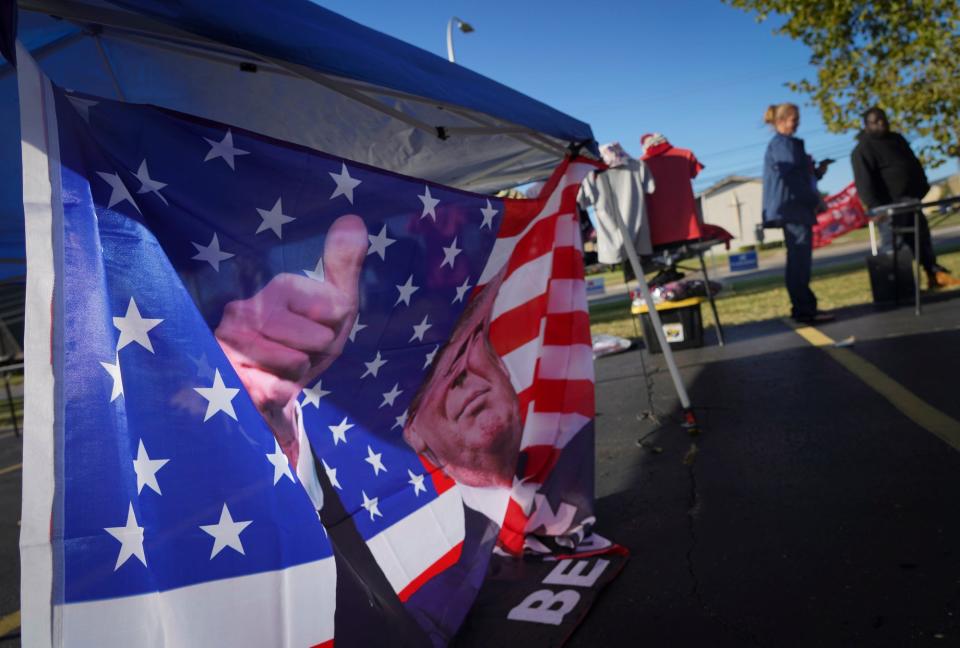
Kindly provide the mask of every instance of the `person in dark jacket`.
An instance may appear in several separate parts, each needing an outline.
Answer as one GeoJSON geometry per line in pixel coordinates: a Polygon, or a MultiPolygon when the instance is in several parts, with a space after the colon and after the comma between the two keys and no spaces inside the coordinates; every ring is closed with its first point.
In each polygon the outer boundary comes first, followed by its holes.
{"type": "MultiPolygon", "coordinates": [[[[873,106],[863,114],[864,129],[858,136],[858,143],[851,156],[856,187],[861,200],[869,208],[911,200],[921,200],[930,189],[923,167],[902,135],[890,131],[888,120],[883,110],[873,106]]],[[[919,218],[919,247],[914,232],[903,233],[902,239],[918,258],[926,273],[929,287],[934,288],[960,283],[949,276],[948,271],[936,263],[927,219],[921,211],[919,218]]],[[[888,253],[901,243],[896,238],[894,228],[913,228],[914,214],[907,213],[879,222],[882,249],[888,253]]]]}
{"type": "Polygon", "coordinates": [[[763,186],[763,221],[765,227],[782,227],[787,253],[785,281],[792,305],[791,316],[801,323],[821,323],[833,320],[833,315],[817,309],[817,298],[809,287],[812,263],[812,227],[816,222],[816,215],[822,206],[822,200],[815,183],[825,173],[830,161],[825,160],[815,167],[812,159],[806,154],[803,141],[794,136],[799,125],[799,110],[795,104],[770,105],[765,114],[764,121],[772,126],[776,132],[767,147],[764,159],[763,186]]]}

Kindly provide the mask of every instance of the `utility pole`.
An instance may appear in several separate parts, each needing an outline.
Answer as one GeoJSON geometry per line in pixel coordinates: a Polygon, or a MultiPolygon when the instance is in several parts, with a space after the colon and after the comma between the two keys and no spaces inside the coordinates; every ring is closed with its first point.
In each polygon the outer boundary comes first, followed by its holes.
{"type": "Polygon", "coordinates": [[[745,204],[740,202],[735,191],[734,190],[732,201],[730,204],[736,211],[739,235],[738,236],[742,246],[744,243],[744,237],[741,208],[745,204]]]}

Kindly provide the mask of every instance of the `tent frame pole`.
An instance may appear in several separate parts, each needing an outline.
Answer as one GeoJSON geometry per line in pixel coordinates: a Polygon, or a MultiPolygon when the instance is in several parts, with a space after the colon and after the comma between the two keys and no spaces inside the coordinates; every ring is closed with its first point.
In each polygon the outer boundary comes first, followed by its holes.
{"type": "Polygon", "coordinates": [[[107,73],[111,81],[118,98],[123,102],[127,101],[120,85],[112,64],[106,52],[99,34],[94,34],[93,37],[96,47],[107,73]]]}
{"type": "MultiPolygon", "coordinates": [[[[482,126],[490,126],[491,130],[482,131],[488,133],[503,127],[516,128],[516,132],[505,133],[525,144],[539,149],[547,153],[565,155],[567,151],[565,144],[558,143],[529,128],[511,125],[508,121],[501,124],[482,118],[474,113],[470,113],[457,106],[425,97],[421,97],[393,89],[373,87],[353,80],[343,80],[342,83],[361,92],[393,97],[436,107],[455,114],[482,126]]],[[[447,133],[455,133],[459,131],[460,127],[445,127],[447,133]]]]}
{"type": "MultiPolygon", "coordinates": [[[[550,154],[564,156],[566,143],[560,144],[528,128],[509,124],[502,125],[487,122],[457,107],[430,99],[386,88],[366,87],[354,82],[343,80],[294,65],[288,65],[274,59],[200,38],[159,23],[138,17],[130,25],[131,17],[123,13],[108,9],[89,10],[77,5],[54,0],[42,2],[19,0],[24,10],[50,11],[82,28],[87,35],[93,27],[111,31],[110,36],[148,43],[173,51],[179,49],[170,46],[170,42],[175,41],[179,48],[203,51],[226,62],[246,60],[268,63],[279,73],[284,73],[319,83],[332,90],[421,130],[437,135],[437,126],[429,124],[394,109],[366,94],[373,93],[401,98],[444,109],[488,128],[476,130],[469,127],[444,127],[445,133],[466,135],[502,133],[550,154]],[[155,37],[160,33],[172,41],[163,42],[155,37]]],[[[117,88],[115,76],[111,75],[117,88]]]]}
{"type": "Polygon", "coordinates": [[[613,209],[614,216],[623,241],[623,247],[634,271],[640,291],[648,310],[654,332],[660,345],[666,364],[684,413],[684,418],[687,423],[693,423],[691,403],[674,358],[672,351],[666,339],[659,315],[657,311],[638,256],[633,243],[633,236],[629,231],[618,209],[613,209]]]}
{"type": "MultiPolygon", "coordinates": [[[[66,35],[45,45],[38,48],[31,52],[34,60],[39,61],[80,40],[89,35],[82,31],[75,33],[66,35]]],[[[14,73],[16,69],[8,62],[4,62],[0,68],[0,80],[14,73]]]]}

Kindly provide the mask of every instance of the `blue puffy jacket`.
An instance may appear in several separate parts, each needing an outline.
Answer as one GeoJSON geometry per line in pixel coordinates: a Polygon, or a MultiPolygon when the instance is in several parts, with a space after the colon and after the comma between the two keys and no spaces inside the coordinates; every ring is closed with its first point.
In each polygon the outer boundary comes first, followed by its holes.
{"type": "Polygon", "coordinates": [[[812,163],[805,151],[803,140],[777,133],[773,137],[767,147],[764,159],[763,186],[763,210],[762,215],[764,227],[781,227],[787,223],[811,225],[816,224],[816,211],[822,200],[816,188],[816,180],[812,170],[812,163]]]}

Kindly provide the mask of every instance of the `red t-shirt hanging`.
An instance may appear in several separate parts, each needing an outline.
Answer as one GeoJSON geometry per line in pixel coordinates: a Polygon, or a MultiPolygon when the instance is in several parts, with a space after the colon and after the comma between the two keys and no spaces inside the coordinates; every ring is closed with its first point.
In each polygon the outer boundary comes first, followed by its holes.
{"type": "Polygon", "coordinates": [[[692,188],[691,181],[704,167],[690,150],[679,148],[666,144],[652,147],[642,159],[648,166],[654,178],[656,189],[654,193],[646,195],[646,201],[649,218],[651,243],[654,247],[665,244],[697,239],[702,235],[692,188]]]}

